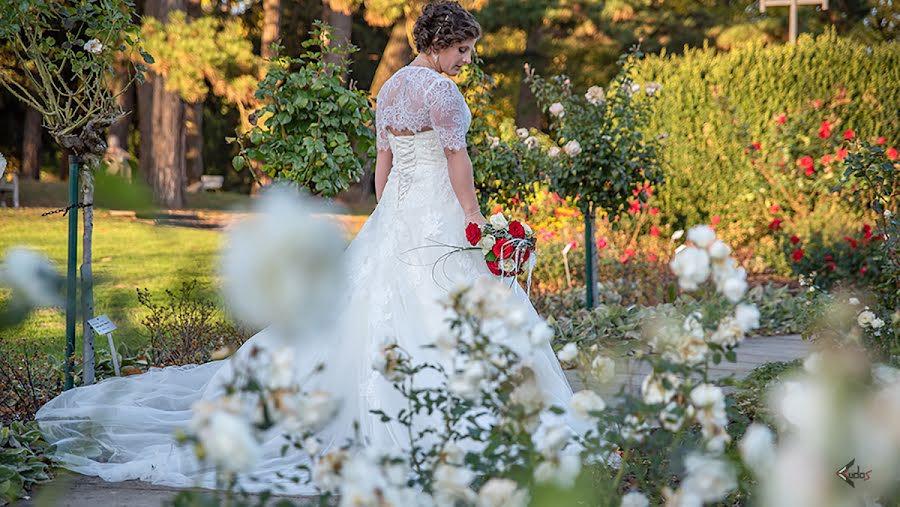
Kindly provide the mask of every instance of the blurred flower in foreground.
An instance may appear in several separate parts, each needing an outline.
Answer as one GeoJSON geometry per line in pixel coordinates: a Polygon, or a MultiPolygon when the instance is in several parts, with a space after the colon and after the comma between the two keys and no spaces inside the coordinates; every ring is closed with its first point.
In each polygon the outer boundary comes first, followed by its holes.
{"type": "Polygon", "coordinates": [[[2,264],[0,264],[0,288],[6,287],[12,290],[12,297],[6,309],[0,310],[0,327],[13,325],[23,320],[33,308],[61,306],[63,302],[62,296],[65,280],[54,268],[48,259],[41,254],[29,249],[21,247],[12,247],[7,252],[2,264]]]}
{"type": "Polygon", "coordinates": [[[340,263],[343,239],[336,225],[312,215],[319,211],[310,198],[288,187],[274,187],[260,199],[257,215],[237,225],[228,235],[221,265],[225,296],[234,314],[247,323],[261,327],[273,325],[283,339],[297,336],[301,326],[324,322],[334,305],[340,284],[340,263]]]}

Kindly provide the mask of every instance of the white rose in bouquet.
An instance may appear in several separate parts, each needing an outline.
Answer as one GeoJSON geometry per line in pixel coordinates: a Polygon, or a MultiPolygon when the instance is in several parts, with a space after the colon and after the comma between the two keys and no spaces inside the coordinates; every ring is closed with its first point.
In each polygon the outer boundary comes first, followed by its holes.
{"type": "Polygon", "coordinates": [[[492,215],[489,220],[491,225],[496,229],[501,230],[506,230],[509,224],[508,221],[502,212],[492,215]]]}
{"type": "Polygon", "coordinates": [[[564,117],[565,113],[564,106],[558,102],[554,102],[549,108],[549,112],[554,116],[560,118],[564,117]]]}

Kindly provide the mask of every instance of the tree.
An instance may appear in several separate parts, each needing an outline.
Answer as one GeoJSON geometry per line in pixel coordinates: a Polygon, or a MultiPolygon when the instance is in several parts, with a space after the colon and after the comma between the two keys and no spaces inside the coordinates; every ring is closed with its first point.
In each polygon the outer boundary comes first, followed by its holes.
{"type": "MultiPolygon", "coordinates": [[[[159,73],[158,67],[151,67],[146,80],[138,89],[138,99],[140,138],[140,171],[151,187],[155,199],[159,205],[168,208],[182,208],[185,203],[184,189],[185,185],[185,106],[177,93],[166,86],[166,78],[159,73]]],[[[184,0],[147,0],[145,4],[145,23],[155,21],[166,23],[172,13],[185,10],[184,0]]]]}
{"type": "Polygon", "coordinates": [[[26,111],[24,126],[22,149],[22,170],[23,176],[32,178],[36,180],[40,180],[40,154],[42,142],[41,114],[37,109],[29,105],[26,111]]]}
{"type": "MultiPolygon", "coordinates": [[[[123,115],[114,93],[107,84],[117,50],[140,54],[143,61],[153,59],[135,44],[137,28],[132,22],[133,4],[128,0],[110,0],[100,3],[39,0],[34,2],[0,3],[0,39],[9,45],[18,67],[0,69],[0,84],[20,100],[40,113],[46,127],[59,145],[71,151],[74,156],[70,158],[69,217],[66,360],[66,387],[71,388],[75,335],[75,313],[77,211],[72,209],[83,208],[83,253],[81,270],[82,282],[85,382],[93,383],[93,335],[87,320],[93,317],[92,240],[94,183],[92,170],[106,151],[104,131],[123,115]],[[80,205],[78,185],[79,169],[82,183],[80,205]]],[[[143,79],[143,63],[135,63],[135,79],[143,79]]]]}
{"type": "Polygon", "coordinates": [[[357,181],[362,173],[361,155],[371,158],[375,156],[374,134],[372,130],[374,115],[365,93],[340,79],[345,63],[337,65],[326,61],[329,52],[340,52],[338,62],[347,62],[346,56],[354,47],[339,47],[324,43],[329,37],[328,27],[319,22],[311,33],[312,37],[302,45],[307,51],[298,58],[283,56],[274,60],[265,77],[259,84],[257,96],[266,105],[251,117],[255,127],[244,135],[230,140],[241,145],[241,153],[232,160],[236,171],[245,168],[250,160],[262,160],[264,170],[273,178],[291,181],[329,198],[346,189],[352,181],[357,181]]]}
{"type": "Polygon", "coordinates": [[[621,71],[605,90],[594,86],[584,94],[573,94],[570,79],[563,74],[546,81],[528,69],[527,76],[540,107],[551,114],[551,133],[563,150],[557,146],[553,153],[548,152],[548,159],[553,159],[547,174],[551,187],[562,195],[575,199],[585,219],[586,285],[586,301],[588,308],[593,307],[597,296],[594,224],[597,211],[605,212],[611,225],[616,223],[615,217],[629,205],[632,209],[648,198],[652,188],[662,181],[659,139],[646,137],[645,129],[651,118],[655,98],[660,92],[660,86],[652,82],[645,85],[646,97],[641,92],[642,87],[632,79],[636,61],[642,56],[636,46],[631,53],[622,56],[619,61],[621,71]],[[629,203],[633,195],[638,199],[629,203]]]}

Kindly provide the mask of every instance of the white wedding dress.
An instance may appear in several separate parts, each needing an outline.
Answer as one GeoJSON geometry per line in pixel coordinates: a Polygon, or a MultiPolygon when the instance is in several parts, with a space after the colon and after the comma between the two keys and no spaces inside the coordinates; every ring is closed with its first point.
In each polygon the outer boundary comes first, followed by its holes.
{"type": "MultiPolygon", "coordinates": [[[[348,279],[333,334],[296,349],[297,369],[308,373],[320,360],[328,364],[320,386],[342,397],[342,414],[319,435],[328,448],[354,436],[353,421],[359,421],[359,434],[368,445],[407,447],[408,443],[403,428],[383,423],[369,411],[381,410],[394,415],[407,404],[371,366],[375,345],[390,335],[418,362],[442,360],[435,351],[421,348],[445,329],[445,311],[438,302],[451,288],[491,274],[478,252],[468,251],[455,254],[434,266],[447,250],[433,247],[437,243],[466,246],[464,213],[451,187],[444,148],[464,149],[471,115],[454,81],[428,68],[407,66],[386,81],[378,97],[376,120],[378,149],[392,151],[393,165],[380,202],[343,255],[348,279]],[[389,130],[416,132],[406,136],[394,136],[389,130]]],[[[161,485],[215,487],[215,475],[195,458],[192,447],[177,444],[174,433],[189,424],[193,402],[219,397],[232,373],[230,359],[199,365],[154,369],[142,375],[104,380],[95,385],[68,390],[42,407],[36,416],[49,442],[57,444],[56,456],[72,471],[113,481],[137,479],[161,485]]],[[[294,473],[296,465],[310,462],[308,456],[293,448],[282,457],[283,439],[276,429],[264,445],[263,459],[250,480],[242,480],[241,487],[249,491],[270,489],[283,494],[315,494],[310,485],[294,484],[280,475],[294,473]]],[[[548,403],[566,408],[572,393],[550,345],[544,345],[531,364],[548,403]]],[[[275,341],[270,327],[250,339],[239,352],[275,341]]],[[[517,282],[510,287],[525,302],[528,298],[517,282]]],[[[538,318],[531,304],[527,303],[528,319],[538,318]]]]}

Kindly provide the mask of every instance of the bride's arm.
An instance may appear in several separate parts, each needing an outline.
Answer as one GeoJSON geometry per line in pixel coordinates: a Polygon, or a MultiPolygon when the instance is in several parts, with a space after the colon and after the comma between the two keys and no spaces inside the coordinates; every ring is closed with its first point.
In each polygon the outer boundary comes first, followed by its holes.
{"type": "Polygon", "coordinates": [[[374,177],[375,185],[376,200],[380,202],[385,187],[392,167],[392,152],[389,150],[378,150],[375,167],[375,173],[374,177]]]}
{"type": "Polygon", "coordinates": [[[486,223],[485,217],[481,213],[475,190],[472,164],[466,149],[453,150],[445,149],[448,162],[448,168],[451,185],[466,216],[466,223],[472,222],[480,226],[486,223]]]}

